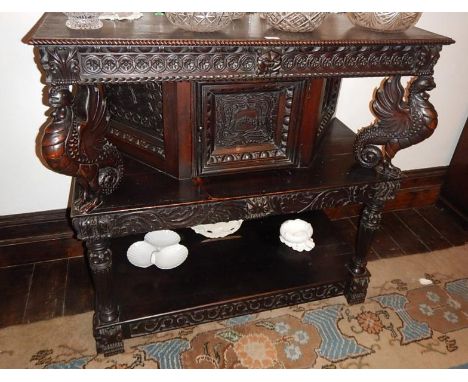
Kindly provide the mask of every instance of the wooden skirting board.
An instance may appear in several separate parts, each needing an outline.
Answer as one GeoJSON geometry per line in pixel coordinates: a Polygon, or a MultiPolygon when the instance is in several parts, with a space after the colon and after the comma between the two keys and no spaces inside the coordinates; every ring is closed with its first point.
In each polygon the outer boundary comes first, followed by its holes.
{"type": "MultiPolygon", "coordinates": [[[[84,252],[82,243],[76,239],[70,223],[67,209],[44,211],[23,214],[0,216],[0,267],[4,267],[30,263],[82,256],[84,252]]],[[[438,200],[440,189],[447,171],[447,166],[406,171],[405,178],[402,182],[401,189],[396,199],[387,203],[385,210],[388,211],[422,207],[434,204],[438,200]]],[[[325,210],[329,218],[336,219],[359,215],[360,209],[359,204],[325,210]]]]}

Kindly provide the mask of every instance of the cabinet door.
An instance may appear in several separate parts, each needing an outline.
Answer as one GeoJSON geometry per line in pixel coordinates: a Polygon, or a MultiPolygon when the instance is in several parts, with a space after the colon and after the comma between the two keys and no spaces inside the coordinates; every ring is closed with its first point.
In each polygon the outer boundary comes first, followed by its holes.
{"type": "Polygon", "coordinates": [[[194,168],[196,175],[203,175],[256,170],[261,169],[293,166],[297,165],[297,143],[299,120],[299,112],[304,90],[304,81],[281,81],[276,82],[214,83],[196,83],[196,101],[197,123],[195,135],[194,168]]]}

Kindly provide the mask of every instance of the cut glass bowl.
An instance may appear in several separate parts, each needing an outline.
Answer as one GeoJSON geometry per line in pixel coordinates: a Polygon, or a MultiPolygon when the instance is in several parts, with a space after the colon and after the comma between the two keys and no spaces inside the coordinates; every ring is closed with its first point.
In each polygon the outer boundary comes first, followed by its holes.
{"type": "Polygon", "coordinates": [[[239,13],[221,12],[167,12],[165,14],[168,20],[174,25],[185,30],[199,32],[211,32],[221,30],[231,23],[232,21],[239,13]]]}
{"type": "Polygon", "coordinates": [[[298,12],[271,12],[263,13],[263,16],[269,25],[275,29],[290,32],[310,32],[317,28],[323,21],[328,14],[324,12],[310,12],[306,13],[298,12]]]}
{"type": "Polygon", "coordinates": [[[355,25],[367,29],[379,32],[401,32],[415,25],[423,13],[417,12],[352,12],[347,14],[349,20],[355,25]]]}

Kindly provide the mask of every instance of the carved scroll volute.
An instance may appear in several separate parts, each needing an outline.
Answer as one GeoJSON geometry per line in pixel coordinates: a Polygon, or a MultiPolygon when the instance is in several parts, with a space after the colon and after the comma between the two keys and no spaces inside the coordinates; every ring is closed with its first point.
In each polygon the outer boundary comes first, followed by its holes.
{"type": "Polygon", "coordinates": [[[63,174],[76,177],[82,189],[82,193],[76,203],[75,208],[81,212],[87,212],[99,205],[102,200],[102,195],[111,193],[117,186],[123,176],[123,165],[119,151],[104,138],[107,129],[108,119],[106,112],[106,105],[102,85],[78,85],[76,95],[73,97],[68,86],[64,85],[58,85],[50,87],[49,96],[49,104],[53,109],[50,123],[46,126],[41,141],[41,152],[44,160],[53,171],[63,174]]]}
{"type": "Polygon", "coordinates": [[[385,78],[380,87],[376,92],[372,107],[372,111],[377,120],[371,125],[360,130],[355,140],[354,151],[357,161],[366,168],[374,168],[388,178],[398,178],[401,171],[390,162],[398,151],[423,141],[431,135],[437,126],[437,113],[429,100],[428,92],[436,86],[432,76],[422,76],[413,78],[409,84],[406,99],[404,90],[400,82],[400,76],[385,78]],[[375,146],[382,144],[382,148],[375,146]]]}

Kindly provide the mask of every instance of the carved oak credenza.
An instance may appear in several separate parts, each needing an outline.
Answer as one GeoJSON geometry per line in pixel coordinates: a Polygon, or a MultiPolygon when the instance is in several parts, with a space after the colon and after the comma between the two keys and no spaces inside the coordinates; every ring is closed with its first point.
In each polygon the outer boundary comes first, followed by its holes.
{"type": "Polygon", "coordinates": [[[390,163],[396,153],[429,137],[437,126],[437,114],[426,93],[435,87],[433,71],[443,45],[452,44],[453,40],[414,27],[404,33],[380,34],[353,27],[342,15],[332,15],[313,33],[287,33],[270,30],[255,14],[236,21],[221,32],[195,34],[175,28],[162,16],[148,14],[133,22],[106,22],[101,30],[75,31],[66,28],[64,14],[45,14],[25,39],[35,47],[49,93],[50,117],[38,140],[44,161],[52,170],[72,177],[71,217],[78,237],[85,242],[96,293],[94,332],[98,351],[108,355],[123,351],[122,339],[344,294],[349,304],[364,302],[369,278],[365,260],[374,233],[379,227],[384,202],[394,197],[400,186],[401,171],[390,163]],[[177,229],[191,254],[184,264],[172,270],[134,268],[126,261],[126,248],[149,230],[177,229]],[[355,134],[334,117],[341,77],[388,76],[378,88],[371,106],[376,121],[355,134]],[[307,254],[298,254],[278,241],[278,226],[289,216],[300,216],[313,223],[316,248],[307,254]],[[320,209],[356,203],[364,204],[355,246],[351,246],[332,230],[320,209]],[[188,226],[245,218],[240,231],[221,239],[207,239],[194,233],[188,226]],[[400,76],[413,76],[405,90],[400,82],[400,76]]]}

